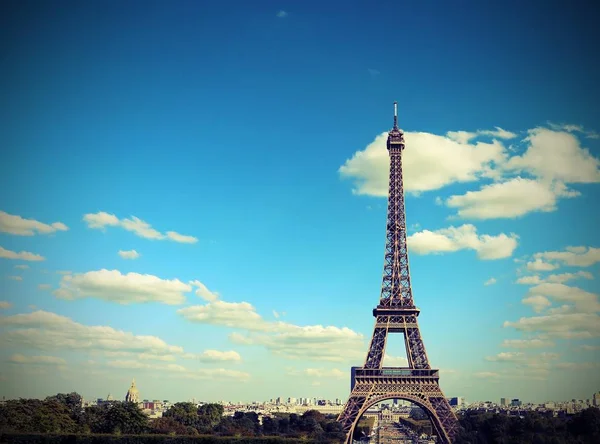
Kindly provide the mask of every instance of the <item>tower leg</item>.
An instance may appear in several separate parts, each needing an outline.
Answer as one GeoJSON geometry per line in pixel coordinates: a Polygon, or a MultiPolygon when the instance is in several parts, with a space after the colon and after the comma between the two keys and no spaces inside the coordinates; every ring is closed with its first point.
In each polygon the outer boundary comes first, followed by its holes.
{"type": "Polygon", "coordinates": [[[342,424],[343,430],[346,434],[345,444],[351,443],[354,428],[360,418],[359,414],[363,408],[366,398],[363,396],[359,396],[351,394],[341,414],[339,415],[338,420],[342,424]]]}

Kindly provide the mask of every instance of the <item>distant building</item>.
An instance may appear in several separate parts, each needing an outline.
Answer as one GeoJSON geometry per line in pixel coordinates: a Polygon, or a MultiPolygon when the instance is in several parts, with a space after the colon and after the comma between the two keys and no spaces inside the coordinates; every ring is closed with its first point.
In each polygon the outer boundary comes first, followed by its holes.
{"type": "Polygon", "coordinates": [[[464,398],[460,397],[453,397],[448,399],[450,406],[458,407],[464,404],[464,398]]]}
{"type": "Polygon", "coordinates": [[[127,392],[125,399],[126,402],[130,402],[139,403],[140,401],[140,397],[138,389],[136,387],[135,383],[135,379],[133,379],[131,386],[127,392]]]}
{"type": "Polygon", "coordinates": [[[505,407],[508,405],[507,400],[506,398],[500,398],[500,406],[505,407]]]}
{"type": "Polygon", "coordinates": [[[512,399],[511,402],[511,406],[514,407],[519,407],[523,404],[522,403],[519,399],[512,399]]]}

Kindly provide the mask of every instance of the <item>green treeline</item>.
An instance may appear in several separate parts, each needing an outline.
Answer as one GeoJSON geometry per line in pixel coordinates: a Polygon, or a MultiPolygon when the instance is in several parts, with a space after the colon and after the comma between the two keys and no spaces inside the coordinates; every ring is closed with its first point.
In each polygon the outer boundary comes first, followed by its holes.
{"type": "MultiPolygon", "coordinates": [[[[161,418],[149,419],[141,410],[137,404],[117,401],[81,409],[81,397],[76,393],[58,395],[41,400],[31,399],[11,400],[0,406],[0,430],[3,442],[9,442],[8,434],[15,435],[10,437],[10,442],[23,442],[15,434],[43,434],[70,435],[68,442],[96,442],[93,435],[104,434],[105,441],[109,439],[106,435],[121,436],[119,443],[166,442],[186,442],[185,437],[197,437],[196,442],[203,434],[215,437],[244,438],[275,437],[308,440],[321,443],[338,442],[345,438],[341,426],[332,415],[328,417],[314,410],[308,411],[301,415],[293,414],[277,414],[273,417],[264,417],[261,424],[256,412],[237,412],[232,416],[223,416],[223,406],[216,404],[206,404],[199,407],[191,403],[177,403],[164,412],[161,418]],[[150,441],[139,440],[127,435],[159,435],[182,436],[180,441],[162,441],[146,436],[150,441]]],[[[37,437],[34,442],[50,442],[55,443],[64,441],[40,441],[37,437]]],[[[266,441],[272,443],[284,441],[271,439],[266,441]]],[[[228,443],[237,439],[227,439],[228,443]]],[[[35,439],[30,435],[29,440],[35,439]]],[[[204,435],[203,439],[210,439],[204,435]]],[[[259,440],[252,440],[256,444],[259,440]]]]}
{"type": "Polygon", "coordinates": [[[467,412],[459,416],[462,429],[456,440],[456,444],[574,444],[600,444],[600,408],[589,408],[566,418],[547,416],[542,415],[536,412],[522,412],[524,418],[509,416],[503,414],[467,412]]]}
{"type": "MultiPolygon", "coordinates": [[[[232,416],[223,416],[223,407],[218,404],[207,404],[199,407],[191,403],[176,403],[164,413],[163,418],[149,419],[135,403],[115,402],[81,409],[81,396],[76,393],[58,395],[41,400],[30,399],[12,400],[0,405],[0,443],[64,444],[68,443],[87,444],[105,443],[124,444],[189,444],[193,443],[212,444],[297,444],[309,442],[338,444],[344,440],[344,434],[334,416],[326,416],[314,410],[301,414],[275,414],[273,418],[263,417],[262,424],[255,412],[237,412],[232,416]]],[[[546,416],[533,412],[523,412],[524,418],[499,414],[467,412],[459,415],[462,428],[454,444],[596,444],[600,443],[600,409],[590,408],[565,418],[546,416]]],[[[372,420],[359,423],[360,435],[368,436],[373,426],[372,420]]]]}

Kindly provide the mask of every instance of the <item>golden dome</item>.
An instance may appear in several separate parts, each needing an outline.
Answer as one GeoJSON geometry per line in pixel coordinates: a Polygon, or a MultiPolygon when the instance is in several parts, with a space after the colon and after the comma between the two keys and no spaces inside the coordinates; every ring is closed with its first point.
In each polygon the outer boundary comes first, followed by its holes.
{"type": "Polygon", "coordinates": [[[133,379],[131,386],[127,392],[125,399],[128,402],[139,402],[139,392],[136,386],[135,385],[135,379],[133,379]]]}

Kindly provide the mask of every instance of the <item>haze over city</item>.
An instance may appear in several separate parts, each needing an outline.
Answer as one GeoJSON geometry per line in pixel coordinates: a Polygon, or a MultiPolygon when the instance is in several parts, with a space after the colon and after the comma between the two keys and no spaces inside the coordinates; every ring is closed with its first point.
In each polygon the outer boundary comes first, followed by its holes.
{"type": "MultiPolygon", "coordinates": [[[[376,7],[362,3],[264,2],[232,5],[209,2],[170,3],[112,2],[94,3],[64,2],[59,6],[29,2],[1,6],[0,154],[0,397],[41,397],[74,390],[89,399],[111,395],[122,400],[134,376],[143,399],[247,401],[294,397],[348,398],[351,367],[363,364],[373,329],[372,308],[378,303],[383,262],[389,160],[385,145],[395,101],[407,144],[403,159],[411,280],[423,342],[445,395],[474,401],[516,397],[528,402],[590,398],[600,387],[600,248],[597,231],[600,219],[600,145],[597,43],[600,39],[593,16],[574,6],[540,10],[545,3],[479,5],[378,3],[376,7]]],[[[406,366],[403,338],[391,336],[383,365],[406,366]]]]}

